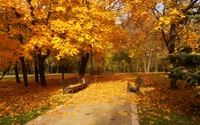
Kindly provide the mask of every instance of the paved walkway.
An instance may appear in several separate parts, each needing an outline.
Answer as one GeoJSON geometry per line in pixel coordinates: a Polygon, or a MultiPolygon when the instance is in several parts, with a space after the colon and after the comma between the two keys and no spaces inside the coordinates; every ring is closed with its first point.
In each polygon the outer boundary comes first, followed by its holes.
{"type": "Polygon", "coordinates": [[[40,116],[32,121],[25,124],[26,125],[139,125],[137,113],[137,107],[128,103],[127,103],[121,102],[123,103],[119,103],[119,105],[114,105],[111,103],[106,103],[88,104],[86,103],[79,107],[69,107],[62,105],[57,108],[57,109],[49,111],[47,114],[40,116]]]}

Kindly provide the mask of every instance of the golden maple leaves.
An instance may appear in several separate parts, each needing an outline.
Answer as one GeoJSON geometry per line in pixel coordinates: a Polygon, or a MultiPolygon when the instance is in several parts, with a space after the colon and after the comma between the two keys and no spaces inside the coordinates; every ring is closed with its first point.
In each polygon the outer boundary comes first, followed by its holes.
{"type": "Polygon", "coordinates": [[[165,16],[159,18],[158,24],[159,25],[155,28],[158,29],[162,28],[163,25],[175,24],[179,23],[182,19],[186,17],[181,11],[176,9],[177,8],[170,8],[168,12],[165,16]]]}
{"type": "MultiPolygon", "coordinates": [[[[58,59],[65,56],[72,56],[76,55],[81,51],[90,51],[92,45],[94,51],[103,51],[107,45],[105,43],[111,42],[117,44],[117,42],[110,40],[111,35],[118,34],[115,22],[116,12],[111,11],[106,8],[105,4],[101,4],[97,1],[90,1],[89,3],[81,0],[79,1],[69,0],[71,1],[65,0],[54,1],[46,0],[32,0],[28,2],[25,0],[11,0],[8,2],[3,1],[5,0],[0,0],[0,10],[1,19],[0,23],[1,33],[8,34],[7,38],[11,37],[17,40],[20,34],[22,36],[23,44],[21,49],[21,53],[25,56],[30,56],[34,51],[38,51],[35,48],[42,50],[42,54],[45,54],[46,50],[51,50],[52,54],[56,56],[58,59]]],[[[12,44],[15,44],[14,40],[12,44]]]]}

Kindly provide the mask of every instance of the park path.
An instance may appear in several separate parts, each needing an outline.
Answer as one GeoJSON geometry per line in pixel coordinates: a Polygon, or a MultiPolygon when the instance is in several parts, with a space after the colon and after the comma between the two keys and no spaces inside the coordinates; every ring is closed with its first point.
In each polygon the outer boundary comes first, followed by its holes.
{"type": "Polygon", "coordinates": [[[57,107],[57,108],[48,112],[44,115],[40,116],[37,118],[25,124],[26,125],[139,125],[137,113],[137,109],[136,105],[131,105],[130,103],[118,100],[117,99],[118,103],[117,105],[113,105],[112,103],[106,103],[106,102],[91,104],[85,103],[80,106],[69,106],[61,105],[57,107]]]}

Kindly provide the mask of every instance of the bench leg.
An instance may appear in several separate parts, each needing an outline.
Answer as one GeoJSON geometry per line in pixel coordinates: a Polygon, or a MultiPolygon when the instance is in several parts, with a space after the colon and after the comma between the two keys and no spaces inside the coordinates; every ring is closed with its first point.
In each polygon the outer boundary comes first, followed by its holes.
{"type": "Polygon", "coordinates": [[[66,90],[66,88],[63,88],[63,94],[65,94],[66,90]]]}

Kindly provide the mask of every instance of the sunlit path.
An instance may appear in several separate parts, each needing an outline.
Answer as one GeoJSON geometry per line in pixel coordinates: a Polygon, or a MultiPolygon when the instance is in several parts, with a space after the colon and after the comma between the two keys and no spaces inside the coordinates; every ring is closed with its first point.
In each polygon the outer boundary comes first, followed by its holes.
{"type": "Polygon", "coordinates": [[[67,125],[122,125],[120,124],[131,125],[134,123],[134,125],[140,124],[138,122],[137,110],[136,103],[131,103],[129,98],[135,96],[132,92],[130,97],[130,93],[127,93],[127,79],[131,79],[130,77],[119,75],[124,80],[116,80],[119,78],[110,75],[109,77],[103,76],[101,82],[96,82],[92,84],[86,89],[79,92],[73,95],[73,98],[68,101],[62,105],[57,107],[53,110],[44,115],[43,115],[28,123],[25,125],[32,125],[44,124],[67,125]]]}

